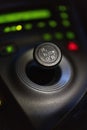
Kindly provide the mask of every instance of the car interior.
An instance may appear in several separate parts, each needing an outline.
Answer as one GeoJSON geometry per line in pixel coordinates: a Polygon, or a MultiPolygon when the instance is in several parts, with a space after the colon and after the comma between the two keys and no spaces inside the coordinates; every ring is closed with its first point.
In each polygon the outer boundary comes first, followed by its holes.
{"type": "Polygon", "coordinates": [[[85,0],[22,0],[1,0],[0,3],[0,130],[87,130],[87,1],[85,0]]]}

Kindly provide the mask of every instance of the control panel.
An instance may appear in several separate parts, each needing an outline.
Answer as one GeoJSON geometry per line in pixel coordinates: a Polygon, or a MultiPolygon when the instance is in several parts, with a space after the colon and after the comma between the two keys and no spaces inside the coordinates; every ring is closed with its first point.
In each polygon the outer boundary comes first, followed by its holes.
{"type": "Polygon", "coordinates": [[[37,3],[32,5],[28,2],[17,4],[17,6],[12,6],[9,8],[4,8],[4,5],[1,9],[0,18],[0,78],[1,76],[0,87],[1,91],[0,96],[0,109],[1,109],[0,113],[3,113],[3,120],[2,124],[7,120],[7,124],[5,128],[1,125],[2,129],[9,130],[14,129],[19,130],[21,127],[21,130],[27,129],[34,130],[53,130],[57,125],[57,130],[60,123],[65,117],[67,120],[67,115],[76,107],[79,102],[81,102],[82,98],[86,93],[87,85],[87,53],[86,44],[87,40],[80,20],[77,12],[73,4],[73,2],[60,0],[58,1],[55,0],[50,2],[42,2],[42,4],[37,3]],[[10,126],[10,122],[8,120],[11,120],[12,118],[11,124],[16,124],[15,127],[10,126]],[[8,112],[10,117],[5,119],[8,112]],[[6,106],[6,99],[8,96],[8,102],[6,106]],[[18,126],[17,117],[20,121],[18,126]],[[12,112],[15,113],[12,117],[12,112]],[[4,104],[6,107],[4,109],[4,104]]]}

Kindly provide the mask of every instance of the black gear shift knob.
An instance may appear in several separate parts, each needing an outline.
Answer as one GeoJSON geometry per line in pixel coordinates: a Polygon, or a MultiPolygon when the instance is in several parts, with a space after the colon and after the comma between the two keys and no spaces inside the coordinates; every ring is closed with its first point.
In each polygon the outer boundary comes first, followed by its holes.
{"type": "Polygon", "coordinates": [[[62,56],[61,51],[58,46],[54,44],[49,42],[45,42],[45,43],[39,45],[35,48],[34,55],[36,61],[40,64],[45,67],[53,67],[57,65],[61,60],[62,56]]]}

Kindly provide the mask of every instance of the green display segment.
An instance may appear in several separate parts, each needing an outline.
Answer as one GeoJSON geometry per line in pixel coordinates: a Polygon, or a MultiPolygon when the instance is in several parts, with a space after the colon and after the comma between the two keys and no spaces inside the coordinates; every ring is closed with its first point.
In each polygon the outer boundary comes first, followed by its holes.
{"type": "Polygon", "coordinates": [[[1,14],[0,17],[0,24],[8,23],[15,22],[25,21],[39,19],[44,19],[52,17],[51,16],[51,12],[50,11],[45,9],[40,9],[42,10],[34,10],[21,12],[17,12],[6,14],[1,14]]]}
{"type": "Polygon", "coordinates": [[[71,24],[69,20],[64,20],[63,19],[62,24],[64,27],[69,27],[71,24]]]}
{"type": "Polygon", "coordinates": [[[51,20],[50,22],[49,20],[49,25],[53,28],[55,28],[57,26],[57,22],[53,20],[51,20]]]}
{"type": "Polygon", "coordinates": [[[72,31],[66,33],[66,37],[69,39],[75,39],[75,35],[74,32],[70,32],[72,31]]]}
{"type": "Polygon", "coordinates": [[[6,52],[9,53],[15,52],[14,51],[14,47],[12,45],[8,45],[6,48],[6,52]]]}
{"type": "Polygon", "coordinates": [[[60,17],[63,19],[65,19],[69,18],[68,14],[66,13],[60,13],[60,17]]]}
{"type": "Polygon", "coordinates": [[[55,33],[55,38],[59,40],[63,40],[64,37],[63,34],[64,33],[58,32],[55,33]]]}
{"type": "Polygon", "coordinates": [[[32,28],[32,24],[25,24],[24,28],[27,30],[31,30],[32,28]]]}
{"type": "Polygon", "coordinates": [[[64,5],[59,5],[58,7],[59,11],[67,11],[67,7],[64,5]]]}
{"type": "Polygon", "coordinates": [[[43,22],[39,22],[37,25],[37,27],[42,28],[46,27],[45,26],[45,23],[43,22]]]}
{"type": "Polygon", "coordinates": [[[52,35],[50,33],[47,33],[43,34],[43,39],[47,41],[53,40],[52,39],[52,35]]]}

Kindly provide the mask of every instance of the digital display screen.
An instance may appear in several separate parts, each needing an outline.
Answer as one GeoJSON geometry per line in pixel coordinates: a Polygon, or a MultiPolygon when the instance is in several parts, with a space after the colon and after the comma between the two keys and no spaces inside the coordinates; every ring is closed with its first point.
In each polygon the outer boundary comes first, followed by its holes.
{"type": "Polygon", "coordinates": [[[8,23],[15,22],[26,21],[30,20],[43,19],[50,18],[51,16],[51,12],[49,10],[45,9],[42,9],[38,10],[34,10],[28,11],[16,12],[5,14],[1,14],[0,17],[0,24],[8,23]]]}

